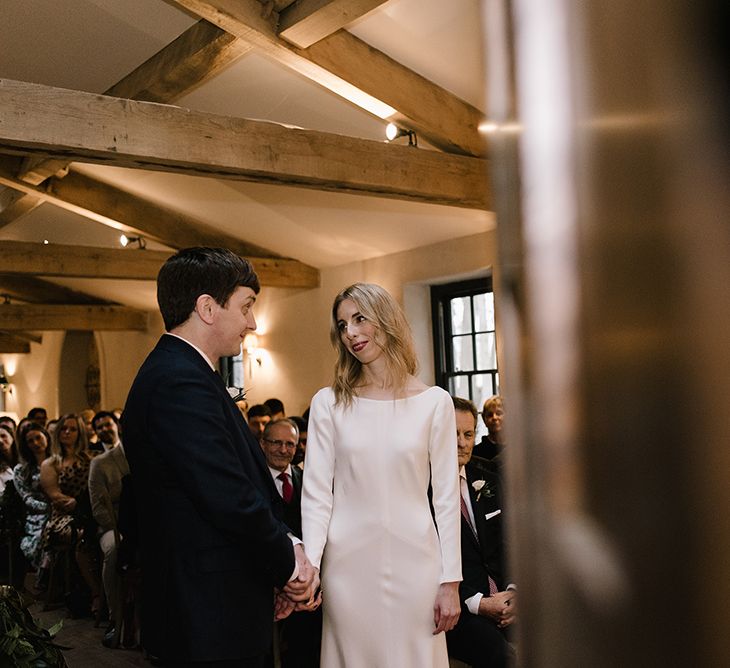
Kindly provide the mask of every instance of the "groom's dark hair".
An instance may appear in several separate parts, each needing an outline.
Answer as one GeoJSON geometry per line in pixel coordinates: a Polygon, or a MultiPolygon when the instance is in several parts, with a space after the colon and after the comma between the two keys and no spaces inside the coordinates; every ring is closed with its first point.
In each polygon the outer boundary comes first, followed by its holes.
{"type": "Polygon", "coordinates": [[[250,287],[257,294],[260,289],[259,280],[251,264],[228,249],[203,247],[194,247],[181,250],[166,261],[160,270],[157,279],[157,299],[166,330],[170,331],[182,324],[188,319],[195,308],[195,303],[199,296],[207,294],[214,298],[217,303],[224,307],[238,286],[250,287]]]}

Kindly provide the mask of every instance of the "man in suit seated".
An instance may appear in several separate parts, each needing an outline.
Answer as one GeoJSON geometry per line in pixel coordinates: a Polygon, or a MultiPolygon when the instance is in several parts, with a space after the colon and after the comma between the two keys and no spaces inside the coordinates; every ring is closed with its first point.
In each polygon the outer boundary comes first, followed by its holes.
{"type": "MultiPolygon", "coordinates": [[[[261,444],[268,466],[278,491],[284,502],[283,520],[295,536],[301,538],[301,504],[302,470],[297,466],[291,466],[297,448],[299,433],[295,420],[283,418],[269,423],[264,428],[261,444]]],[[[319,662],[322,619],[321,608],[311,612],[305,611],[292,613],[291,616],[278,623],[282,668],[318,668],[319,662]]]]}
{"type": "Polygon", "coordinates": [[[502,521],[499,480],[493,473],[469,463],[474,446],[478,412],[471,401],[453,397],[456,418],[458,455],[462,501],[461,542],[463,580],[460,584],[459,593],[462,604],[462,612],[456,627],[446,635],[450,656],[470,664],[474,668],[498,668],[506,666],[512,651],[504,632],[516,619],[516,592],[511,585],[506,589],[502,534],[502,521]]]}
{"type": "MultiPolygon", "coordinates": [[[[129,468],[120,439],[118,420],[112,412],[102,411],[95,414],[92,420],[92,424],[105,451],[91,461],[88,483],[92,513],[99,527],[99,544],[103,555],[102,572],[102,579],[111,621],[119,610],[118,581],[116,575],[117,543],[114,535],[117,525],[119,502],[122,486],[122,478],[129,474],[129,468]]],[[[106,632],[111,636],[111,626],[106,632]]]]}

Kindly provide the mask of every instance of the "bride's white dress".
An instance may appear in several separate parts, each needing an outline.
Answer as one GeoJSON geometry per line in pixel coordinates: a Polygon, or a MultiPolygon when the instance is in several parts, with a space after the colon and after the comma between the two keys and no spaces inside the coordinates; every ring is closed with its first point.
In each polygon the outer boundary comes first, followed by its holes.
{"type": "Polygon", "coordinates": [[[335,407],[334,394],[330,387],[318,391],[311,403],[302,498],[303,538],[307,554],[315,566],[321,565],[324,620],[321,667],[328,668],[447,668],[448,662],[444,633],[434,636],[434,603],[440,582],[461,581],[459,492],[455,420],[452,399],[442,388],[432,387],[415,396],[397,400],[354,399],[350,408],[335,407]],[[427,499],[431,481],[437,533],[427,499]]]}

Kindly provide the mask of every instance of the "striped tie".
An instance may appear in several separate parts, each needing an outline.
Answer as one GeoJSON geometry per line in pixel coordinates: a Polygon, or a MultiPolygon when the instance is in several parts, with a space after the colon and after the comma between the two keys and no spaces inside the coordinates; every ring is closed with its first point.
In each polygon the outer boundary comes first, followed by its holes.
{"type": "MultiPolygon", "coordinates": [[[[475,528],[470,517],[464,496],[460,494],[460,499],[461,513],[471,530],[478,543],[479,539],[475,528]]],[[[488,575],[489,596],[496,594],[499,590],[496,583],[490,575],[488,575]]]]}

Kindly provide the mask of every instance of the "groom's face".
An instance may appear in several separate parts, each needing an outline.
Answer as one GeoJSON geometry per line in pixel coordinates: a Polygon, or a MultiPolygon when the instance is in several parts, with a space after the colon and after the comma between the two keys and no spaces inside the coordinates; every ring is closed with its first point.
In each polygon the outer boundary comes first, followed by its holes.
{"type": "Polygon", "coordinates": [[[253,312],[256,295],[254,291],[248,287],[238,286],[229,299],[225,307],[218,306],[216,317],[216,328],[217,342],[220,349],[219,356],[234,356],[240,353],[243,339],[247,333],[256,329],[256,323],[253,312]]]}

